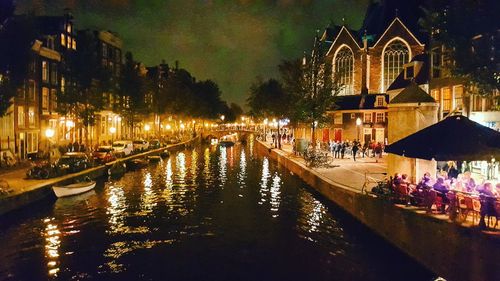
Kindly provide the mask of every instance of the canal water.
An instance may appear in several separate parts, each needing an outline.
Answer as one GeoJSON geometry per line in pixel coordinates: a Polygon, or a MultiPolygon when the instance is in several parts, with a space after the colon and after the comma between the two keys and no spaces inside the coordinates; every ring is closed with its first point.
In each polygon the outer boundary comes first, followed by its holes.
{"type": "Polygon", "coordinates": [[[95,191],[73,197],[44,201],[0,218],[0,280],[432,280],[435,275],[369,231],[338,208],[328,203],[297,177],[275,164],[267,158],[258,156],[253,148],[254,143],[250,140],[246,145],[238,144],[230,148],[202,146],[175,153],[166,160],[126,174],[121,179],[100,181],[95,191]]]}

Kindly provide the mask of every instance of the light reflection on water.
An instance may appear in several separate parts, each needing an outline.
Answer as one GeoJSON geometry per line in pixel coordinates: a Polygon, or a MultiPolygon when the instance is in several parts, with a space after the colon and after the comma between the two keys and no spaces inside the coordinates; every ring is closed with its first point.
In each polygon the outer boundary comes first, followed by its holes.
{"type": "Polygon", "coordinates": [[[226,182],[227,177],[226,172],[227,174],[227,150],[225,147],[219,146],[220,151],[219,160],[219,173],[220,187],[223,187],[226,182]]]}
{"type": "Polygon", "coordinates": [[[58,228],[58,225],[54,222],[56,218],[47,218],[43,220],[45,227],[44,231],[45,243],[45,256],[47,260],[48,276],[56,276],[59,271],[59,250],[61,242],[60,237],[61,233],[58,228]]]}
{"type": "Polygon", "coordinates": [[[6,253],[0,251],[0,260],[13,261],[0,264],[0,276],[8,274],[14,276],[13,280],[43,280],[53,276],[65,280],[95,279],[100,280],[205,280],[347,280],[388,280],[409,279],[401,274],[407,268],[421,273],[409,277],[424,281],[425,271],[411,261],[395,269],[393,263],[389,264],[382,261],[388,259],[400,262],[405,257],[387,252],[387,246],[374,250],[369,243],[360,242],[356,235],[346,234],[344,225],[321,200],[304,188],[305,184],[274,164],[268,158],[252,157],[253,138],[248,138],[246,147],[239,144],[231,148],[201,147],[176,153],[154,165],[126,174],[120,179],[102,184],[94,192],[79,198],[58,200],[53,208],[32,211],[27,218],[7,229],[0,227],[0,240],[28,239],[7,246],[6,253]],[[22,271],[25,259],[32,266],[42,265],[41,274],[22,271]],[[38,247],[32,246],[41,236],[44,243],[38,247]],[[39,261],[41,247],[44,252],[43,260],[39,261]],[[27,229],[39,229],[30,235],[27,229]],[[18,233],[28,233],[24,236],[14,236],[18,233]],[[29,245],[21,247],[19,255],[17,245],[29,245]]]}

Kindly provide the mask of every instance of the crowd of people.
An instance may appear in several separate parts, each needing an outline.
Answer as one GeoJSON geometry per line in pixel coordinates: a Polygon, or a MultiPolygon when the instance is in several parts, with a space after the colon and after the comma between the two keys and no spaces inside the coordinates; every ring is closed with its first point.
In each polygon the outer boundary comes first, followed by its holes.
{"type": "Polygon", "coordinates": [[[360,141],[355,140],[351,142],[348,140],[344,141],[330,141],[328,145],[330,151],[334,158],[343,159],[347,155],[352,155],[354,161],[356,161],[356,157],[374,157],[381,158],[383,150],[383,143],[373,141],[361,143],[360,141]]]}
{"type": "Polygon", "coordinates": [[[406,174],[396,174],[390,178],[390,184],[395,193],[401,195],[401,199],[407,204],[412,205],[424,206],[430,213],[432,206],[438,207],[438,211],[443,214],[448,213],[451,215],[457,211],[457,206],[461,203],[457,201],[457,194],[475,198],[480,201],[481,205],[480,212],[481,217],[480,224],[484,224],[484,216],[498,217],[497,201],[500,196],[500,182],[493,182],[482,179],[477,183],[472,176],[470,171],[460,172],[454,162],[448,162],[443,170],[439,171],[434,179],[429,172],[425,173],[418,183],[412,183],[406,174]]]}

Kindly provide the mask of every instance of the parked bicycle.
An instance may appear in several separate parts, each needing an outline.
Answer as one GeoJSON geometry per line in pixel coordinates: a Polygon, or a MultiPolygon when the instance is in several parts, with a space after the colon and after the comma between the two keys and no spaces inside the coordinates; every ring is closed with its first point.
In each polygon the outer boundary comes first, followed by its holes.
{"type": "Polygon", "coordinates": [[[308,149],[304,152],[303,156],[307,166],[312,167],[329,167],[331,158],[328,154],[328,151],[324,150],[314,149],[308,149]]]}

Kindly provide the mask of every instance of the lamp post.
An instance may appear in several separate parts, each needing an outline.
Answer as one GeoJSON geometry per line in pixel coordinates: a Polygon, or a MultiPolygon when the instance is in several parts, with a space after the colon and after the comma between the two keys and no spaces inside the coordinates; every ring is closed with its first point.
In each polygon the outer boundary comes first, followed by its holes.
{"type": "Polygon", "coordinates": [[[357,133],[357,139],[359,143],[360,140],[360,127],[362,123],[362,121],[359,117],[356,119],[357,133]]]}
{"type": "Polygon", "coordinates": [[[145,124],[144,129],[146,132],[146,138],[148,138],[150,127],[150,125],[149,124],[145,124]]]}
{"type": "Polygon", "coordinates": [[[114,135],[116,132],[116,128],[114,127],[110,127],[109,129],[111,136],[111,144],[113,144],[114,136],[114,135]]]}
{"type": "Polygon", "coordinates": [[[55,132],[52,128],[48,128],[45,130],[45,134],[47,141],[48,158],[49,164],[50,162],[50,153],[51,155],[50,146],[50,138],[52,138],[54,136],[55,132]]]}

